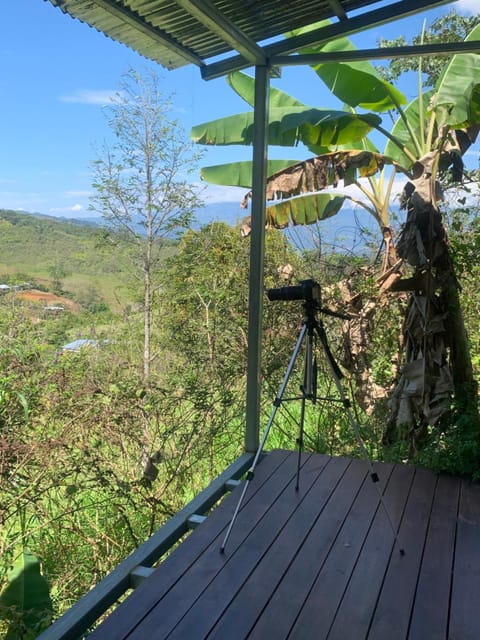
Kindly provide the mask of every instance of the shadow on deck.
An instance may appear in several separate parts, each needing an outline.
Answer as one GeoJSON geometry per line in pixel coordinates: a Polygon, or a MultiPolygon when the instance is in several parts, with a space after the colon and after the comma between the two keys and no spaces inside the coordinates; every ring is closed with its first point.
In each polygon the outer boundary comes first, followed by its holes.
{"type": "Polygon", "coordinates": [[[296,453],[278,450],[269,453],[257,467],[223,555],[219,550],[239,494],[237,487],[179,547],[89,636],[90,640],[217,638],[222,640],[303,638],[350,640],[375,639],[472,640],[480,638],[480,485],[406,465],[375,464],[390,518],[399,532],[397,541],[364,461],[303,454],[299,492],[294,489],[297,458],[296,453]],[[400,555],[400,544],[406,555],[400,555]]]}

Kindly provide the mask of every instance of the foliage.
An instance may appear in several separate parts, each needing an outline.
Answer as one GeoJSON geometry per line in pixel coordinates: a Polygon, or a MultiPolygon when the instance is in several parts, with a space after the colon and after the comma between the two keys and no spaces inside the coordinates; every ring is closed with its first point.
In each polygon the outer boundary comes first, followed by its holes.
{"type": "MultiPolygon", "coordinates": [[[[71,252],[74,272],[94,276],[85,280],[65,278],[64,285],[81,305],[79,312],[43,319],[13,293],[0,297],[0,500],[0,600],[9,607],[9,618],[0,621],[0,633],[21,637],[14,625],[23,621],[29,628],[63,612],[178,510],[243,450],[250,240],[226,224],[214,223],[199,230],[187,230],[176,243],[162,238],[152,304],[152,351],[159,356],[152,359],[148,385],[137,365],[143,330],[142,285],[130,279],[128,292],[110,314],[105,311],[103,294],[110,268],[119,271],[111,282],[124,283],[130,273],[123,267],[134,254],[121,235],[104,235],[100,229],[9,213],[0,220],[2,246],[16,245],[22,265],[15,264],[13,253],[8,267],[30,273],[23,265],[31,245],[46,273],[53,259],[61,263],[71,252]],[[89,336],[96,344],[77,353],[64,353],[58,348],[68,339],[89,336]],[[9,606],[23,597],[24,608],[30,610],[29,597],[42,606],[46,617],[30,618],[9,606]],[[44,245],[55,250],[46,258],[33,243],[36,231],[44,224],[44,245]],[[20,591],[13,591],[11,579],[19,578],[20,591]],[[38,589],[31,590],[27,581],[31,577],[38,589]]],[[[375,271],[364,257],[321,253],[310,246],[306,252],[295,251],[282,232],[274,229],[266,237],[265,288],[287,286],[310,276],[321,284],[323,306],[341,312],[355,303],[363,312],[377,284],[375,271]]],[[[415,462],[453,473],[478,474],[478,442],[475,419],[456,405],[437,428],[426,431],[423,443],[411,437],[385,448],[382,438],[387,408],[379,401],[377,412],[368,415],[354,402],[353,407],[371,457],[415,462]]],[[[462,296],[475,374],[479,373],[478,286],[478,203],[460,192],[457,197],[460,208],[450,213],[449,226],[453,261],[462,280],[462,296]]],[[[264,304],[262,418],[267,418],[290,357],[303,316],[301,302],[276,302],[264,304]]],[[[360,455],[358,444],[339,404],[331,400],[337,393],[324,358],[318,357],[318,402],[307,406],[305,447],[334,455],[360,455]]],[[[391,360],[398,341],[397,301],[385,298],[369,326],[371,346],[364,359],[374,384],[387,386],[397,363],[391,360]]],[[[283,405],[266,447],[294,447],[299,415],[298,390],[303,374],[301,357],[292,373],[290,390],[294,400],[283,405]]],[[[329,344],[337,361],[345,368],[352,353],[346,351],[344,338],[350,324],[322,313],[329,344]]],[[[344,381],[354,400],[362,389],[349,375],[344,381]]],[[[379,82],[379,106],[392,96],[379,82]]],[[[273,92],[275,101],[288,105],[286,94],[273,92]]],[[[247,93],[250,83],[237,77],[247,93]]]]}
{"type": "MultiPolygon", "coordinates": [[[[172,359],[168,374],[169,380],[177,380],[177,371],[181,371],[179,397],[206,409],[202,415],[203,447],[210,443],[209,457],[213,461],[215,432],[220,430],[235,448],[229,450],[236,455],[242,450],[244,433],[241,421],[244,412],[243,399],[246,379],[248,296],[248,270],[249,240],[243,241],[238,231],[222,223],[213,223],[197,231],[188,231],[180,243],[177,255],[168,261],[163,279],[160,302],[163,308],[162,319],[166,327],[164,353],[172,349],[172,345],[177,345],[177,357],[172,359]]],[[[283,326],[285,334],[280,341],[274,331],[266,334],[264,349],[273,355],[267,361],[264,376],[269,377],[284,364],[286,339],[290,323],[289,314],[269,305],[266,311],[266,326],[283,326]]],[[[299,261],[281,234],[272,234],[266,242],[266,276],[268,285],[274,286],[281,282],[279,267],[289,265],[293,270],[299,261]]],[[[293,336],[296,329],[291,327],[293,336]]]]}
{"type": "Polygon", "coordinates": [[[4,618],[11,619],[4,640],[32,640],[37,637],[38,633],[47,627],[51,621],[52,605],[49,593],[49,585],[41,573],[39,560],[27,549],[23,549],[15,558],[13,566],[7,577],[8,584],[0,595],[0,619],[4,618]]]}
{"type": "MultiPolygon", "coordinates": [[[[406,99],[397,88],[383,80],[369,63],[317,63],[311,67],[334,95],[347,105],[342,113],[299,105],[298,101],[276,89],[270,101],[269,120],[269,143],[287,146],[300,141],[317,156],[279,170],[267,179],[266,198],[276,203],[267,208],[267,224],[281,228],[298,223],[311,224],[335,214],[352,197],[342,193],[334,207],[329,199],[320,200],[317,192],[328,187],[355,185],[363,197],[356,202],[370,213],[379,224],[384,240],[385,254],[378,279],[380,295],[388,291],[409,291],[409,306],[405,309],[404,362],[389,401],[392,412],[385,434],[387,441],[397,437],[396,427],[403,424],[415,425],[420,432],[446,412],[451,395],[455,393],[457,405],[465,401],[465,390],[470,388],[469,401],[476,407],[477,398],[463,320],[458,298],[457,283],[450,258],[447,238],[438,204],[442,199],[440,177],[449,173],[450,183],[463,180],[462,156],[476,140],[480,118],[480,76],[475,54],[453,55],[439,79],[435,95],[425,94],[419,82],[419,95],[405,108],[406,99]],[[400,205],[409,212],[396,247],[390,217],[392,189],[398,172],[407,178],[400,205]],[[383,154],[378,153],[367,135],[366,123],[385,137],[387,143],[383,154]],[[388,131],[378,115],[390,110],[396,120],[388,131]],[[401,278],[401,264],[408,265],[414,275],[410,278],[401,278]],[[377,113],[364,113],[359,109],[368,109],[377,113]]],[[[251,144],[248,113],[206,123],[193,128],[191,135],[198,142],[205,144],[251,144]]],[[[350,342],[355,334],[358,343],[352,350],[352,370],[359,379],[371,381],[373,373],[361,351],[365,349],[375,304],[372,300],[368,309],[357,310],[357,329],[348,331],[350,342]]],[[[229,83],[248,104],[252,104],[254,80],[236,72],[230,76],[229,83]]],[[[344,38],[334,42],[310,47],[300,52],[309,54],[353,48],[344,38]]],[[[203,173],[224,183],[221,167],[203,173]]],[[[235,185],[235,163],[223,169],[235,185]]],[[[480,33],[478,25],[467,35],[466,40],[477,40],[480,33]]],[[[366,411],[374,403],[365,384],[366,411]]]]}
{"type": "MultiPolygon", "coordinates": [[[[461,42],[480,22],[480,15],[472,16],[465,16],[452,11],[447,14],[437,18],[420,34],[415,35],[409,43],[404,36],[389,40],[381,38],[379,42],[379,47],[395,47],[410,44],[417,45],[450,42],[461,42]]],[[[428,56],[421,58],[412,56],[403,58],[392,59],[387,66],[377,66],[379,73],[389,82],[396,82],[402,74],[411,71],[417,72],[421,70],[424,75],[424,87],[435,87],[445,66],[445,59],[441,56],[428,56]]]]}

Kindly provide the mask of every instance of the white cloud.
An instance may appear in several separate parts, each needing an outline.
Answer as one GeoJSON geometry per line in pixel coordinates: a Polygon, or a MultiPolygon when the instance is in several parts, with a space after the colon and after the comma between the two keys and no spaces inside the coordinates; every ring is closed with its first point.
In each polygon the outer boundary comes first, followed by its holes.
{"type": "Polygon", "coordinates": [[[104,106],[110,104],[112,100],[117,92],[113,90],[100,90],[78,89],[71,94],[60,96],[60,101],[68,103],[74,103],[95,105],[104,106]]]}
{"type": "Polygon", "coordinates": [[[54,216],[68,214],[77,214],[84,211],[84,207],[78,203],[71,206],[50,208],[48,212],[49,214],[54,216]]]}
{"type": "Polygon", "coordinates": [[[467,13],[476,14],[480,13],[480,8],[478,0],[458,0],[454,7],[458,11],[467,13]]]}

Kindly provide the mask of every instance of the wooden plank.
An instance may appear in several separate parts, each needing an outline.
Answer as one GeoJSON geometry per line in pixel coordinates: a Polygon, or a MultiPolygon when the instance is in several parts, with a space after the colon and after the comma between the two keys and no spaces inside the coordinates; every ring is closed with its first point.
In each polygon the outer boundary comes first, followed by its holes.
{"type": "MultiPolygon", "coordinates": [[[[256,528],[258,523],[268,513],[268,518],[274,521],[268,531],[267,541],[260,544],[271,544],[277,530],[289,516],[292,504],[284,504],[289,495],[297,502],[300,498],[294,489],[293,485],[297,464],[297,455],[292,453],[286,460],[277,474],[273,475],[255,494],[249,502],[240,510],[225,553],[220,553],[221,534],[213,540],[209,548],[190,569],[187,575],[174,586],[144,620],[140,626],[128,635],[129,640],[139,640],[152,637],[177,637],[175,628],[183,618],[196,603],[206,588],[215,580],[219,585],[225,569],[236,555],[247,548],[252,553],[251,534],[256,528]],[[284,505],[279,510],[276,505],[284,505]],[[248,538],[249,544],[244,543],[248,538]]],[[[250,486],[251,490],[255,487],[257,478],[257,473],[250,486]]],[[[303,455],[303,462],[308,461],[311,455],[303,455]]],[[[324,456],[324,464],[328,463],[330,459],[324,456]]],[[[231,500],[232,512],[235,504],[231,500]]]]}
{"type": "MultiPolygon", "coordinates": [[[[311,638],[312,629],[315,629],[315,638],[326,638],[335,617],[339,603],[346,589],[377,510],[383,508],[380,502],[377,488],[369,476],[365,481],[360,492],[356,497],[345,521],[320,571],[291,632],[292,638],[311,638]]],[[[383,486],[387,486],[393,467],[392,465],[377,465],[376,468],[382,480],[383,486]]]]}
{"type": "Polygon", "coordinates": [[[354,459],[324,505],[320,504],[319,515],[307,538],[285,573],[282,580],[269,600],[260,617],[248,636],[252,639],[277,638],[286,638],[295,622],[297,616],[315,581],[317,576],[335,541],[356,496],[367,476],[367,468],[363,461],[354,459]]]}
{"type": "MultiPolygon", "coordinates": [[[[93,639],[102,638],[110,640],[122,640],[154,606],[162,596],[196,560],[210,544],[212,535],[216,535],[223,530],[225,525],[226,511],[230,514],[228,501],[234,500],[240,487],[226,498],[210,515],[207,521],[190,534],[180,547],[173,552],[160,566],[151,577],[146,580],[118,607],[97,628],[89,637],[93,639]]],[[[257,468],[258,485],[276,471],[289,455],[285,450],[271,453],[263,459],[257,468]]],[[[252,489],[250,497],[255,494],[252,489]]],[[[49,636],[46,640],[51,640],[49,636]]]]}
{"type": "Polygon", "coordinates": [[[407,640],[443,640],[447,638],[453,563],[456,533],[458,504],[461,483],[459,479],[449,476],[441,476],[438,481],[428,531],[415,597],[415,601],[407,640]]]}
{"type": "Polygon", "coordinates": [[[271,592],[292,560],[317,519],[319,512],[327,501],[349,464],[349,460],[336,460],[321,468],[315,455],[302,469],[299,492],[294,490],[294,479],[242,546],[238,549],[215,582],[206,590],[195,604],[195,608],[183,619],[171,636],[172,640],[190,637],[245,638],[268,599],[271,592]],[[218,625],[211,631],[218,619],[218,625]]]}
{"type": "Polygon", "coordinates": [[[426,469],[416,469],[414,479],[402,521],[399,534],[406,551],[404,557],[398,553],[392,554],[368,635],[369,640],[403,640],[407,637],[413,602],[432,504],[437,481],[436,475],[426,469]]]}
{"type": "Polygon", "coordinates": [[[452,640],[477,640],[480,636],[480,624],[479,620],[480,612],[480,484],[463,481],[461,491],[458,520],[456,546],[454,562],[454,572],[451,605],[451,612],[449,632],[448,637],[452,640]]]}
{"type": "MultiPolygon", "coordinates": [[[[347,588],[341,601],[328,636],[329,640],[345,640],[350,637],[360,640],[367,637],[371,619],[383,582],[388,561],[391,555],[394,544],[394,537],[384,508],[380,507],[377,512],[364,544],[347,588]]],[[[400,521],[414,474],[414,467],[395,465],[384,495],[384,500],[394,527],[397,527],[400,521]]]]}

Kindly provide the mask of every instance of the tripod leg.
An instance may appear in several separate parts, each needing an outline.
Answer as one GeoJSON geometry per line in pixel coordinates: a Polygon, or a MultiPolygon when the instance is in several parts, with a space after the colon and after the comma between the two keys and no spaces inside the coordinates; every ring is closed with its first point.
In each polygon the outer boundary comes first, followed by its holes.
{"type": "Polygon", "coordinates": [[[301,402],[301,410],[299,426],[299,434],[297,440],[298,451],[297,456],[297,466],[296,479],[295,490],[298,491],[299,489],[300,470],[301,462],[301,456],[303,449],[304,426],[305,408],[306,399],[303,395],[301,402]]]}
{"type": "Polygon", "coordinates": [[[305,353],[305,362],[303,383],[301,387],[302,394],[298,436],[297,441],[298,451],[297,468],[295,490],[299,491],[299,486],[301,459],[301,454],[303,450],[304,438],[304,432],[305,410],[306,399],[310,399],[315,403],[316,395],[316,367],[314,366],[313,343],[313,328],[307,324],[307,331],[305,353]]]}
{"type": "Polygon", "coordinates": [[[275,400],[273,408],[250,468],[247,474],[245,483],[241,494],[228,527],[222,544],[220,549],[220,553],[224,553],[225,547],[236,519],[250,482],[253,478],[255,469],[266,442],[269,433],[278,409],[281,404],[285,390],[289,380],[300,350],[303,341],[306,333],[306,325],[302,325],[300,333],[288,366],[275,400]]]}
{"type": "MultiPolygon", "coordinates": [[[[317,321],[315,325],[330,369],[341,400],[353,431],[364,459],[369,469],[372,481],[375,485],[378,494],[379,500],[383,508],[394,536],[395,542],[399,542],[398,534],[384,499],[383,494],[378,484],[379,478],[374,468],[367,451],[362,437],[360,433],[359,426],[352,413],[350,408],[351,404],[345,393],[341,380],[342,374],[334,358],[327,341],[325,330],[322,324],[317,321]]],[[[405,553],[404,548],[400,548],[400,553],[403,557],[405,553]]]]}

